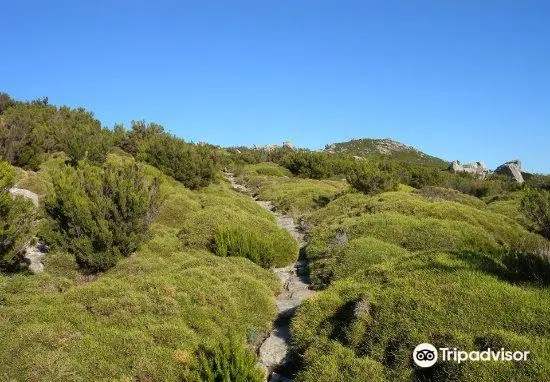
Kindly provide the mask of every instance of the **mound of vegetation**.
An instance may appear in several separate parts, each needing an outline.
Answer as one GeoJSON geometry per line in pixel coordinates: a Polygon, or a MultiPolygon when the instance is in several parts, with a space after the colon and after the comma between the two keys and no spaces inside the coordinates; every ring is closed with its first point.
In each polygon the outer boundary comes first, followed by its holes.
{"type": "MultiPolygon", "coordinates": [[[[47,195],[48,202],[74,203],[87,209],[77,215],[70,215],[53,222],[73,225],[88,221],[87,216],[106,218],[104,224],[94,218],[81,230],[93,229],[118,218],[144,216],[133,207],[146,206],[143,187],[132,188],[138,195],[125,194],[132,181],[147,187],[158,185],[157,193],[162,200],[150,222],[150,235],[140,238],[141,246],[99,276],[82,273],[74,255],[63,245],[52,248],[46,259],[45,273],[31,277],[22,274],[0,275],[0,319],[4,323],[0,329],[0,375],[17,380],[53,380],[76,377],[86,380],[145,380],[188,381],[243,377],[258,381],[259,370],[249,347],[256,347],[269,330],[276,313],[274,296],[281,286],[274,275],[243,257],[220,257],[209,251],[218,229],[228,222],[218,221],[218,211],[242,217],[241,226],[259,237],[279,231],[272,215],[247,197],[234,192],[224,183],[192,191],[154,167],[138,164],[127,158],[111,154],[102,168],[80,163],[76,168],[68,167],[62,162],[48,163],[35,175],[42,179],[51,179],[54,191],[61,188],[64,192],[47,195]],[[198,245],[191,245],[179,234],[185,222],[194,221],[205,209],[212,213],[203,219],[212,224],[212,231],[200,226],[187,238],[198,245]],[[120,190],[105,200],[101,197],[113,190],[120,190]],[[57,175],[44,176],[46,170],[57,175]],[[230,344],[226,343],[228,338],[236,339],[230,344]],[[108,214],[95,215],[99,210],[108,214]]],[[[287,260],[278,259],[284,266],[297,256],[297,246],[287,232],[282,231],[277,240],[294,246],[285,253],[287,260]]],[[[118,221],[121,230],[142,226],[140,221],[118,221]]],[[[74,236],[67,236],[69,246],[78,239],[74,236]]],[[[131,240],[141,231],[137,229],[128,235],[131,240]]],[[[93,242],[97,235],[92,230],[88,239],[93,242]]],[[[119,248],[127,243],[116,243],[119,248]]]]}
{"type": "Polygon", "coordinates": [[[345,181],[339,180],[320,180],[294,177],[290,177],[285,168],[272,164],[258,164],[256,165],[248,165],[241,169],[239,179],[251,188],[260,200],[267,200],[272,201],[278,210],[291,215],[297,219],[323,206],[347,190],[348,186],[345,181]],[[268,165],[269,171],[262,170],[268,165]]]}
{"type": "Polygon", "coordinates": [[[243,256],[265,267],[280,267],[288,264],[298,257],[298,245],[286,230],[276,226],[275,219],[271,213],[255,203],[247,196],[232,193],[228,184],[222,184],[205,188],[199,195],[201,208],[189,212],[181,223],[178,235],[185,245],[195,248],[209,249],[221,256],[243,256]]]}
{"type": "Polygon", "coordinates": [[[550,370],[548,360],[550,345],[549,335],[550,327],[541,321],[540,317],[547,316],[550,309],[548,289],[524,288],[504,282],[483,267],[491,267],[490,263],[483,266],[464,255],[436,252],[407,254],[396,251],[394,256],[379,256],[393,253],[379,244],[374,251],[364,252],[365,257],[376,253],[377,260],[362,266],[358,272],[348,267],[348,276],[332,284],[328,289],[302,305],[292,324],[294,346],[304,357],[304,367],[298,376],[304,381],[329,381],[338,369],[350,381],[379,380],[419,380],[452,381],[507,380],[527,381],[544,379],[550,370]],[[455,347],[466,351],[504,348],[531,352],[529,362],[468,362],[464,363],[440,362],[428,369],[419,369],[414,366],[411,355],[412,350],[418,343],[429,342],[438,347],[455,347]],[[322,358],[315,357],[328,348],[333,350],[322,358]]]}
{"type": "Polygon", "coordinates": [[[300,307],[292,326],[294,345],[304,357],[304,366],[298,375],[303,381],[325,380],[314,375],[333,375],[336,370],[344,370],[351,380],[485,380],[529,380],[541,378],[550,368],[547,362],[550,326],[543,324],[538,318],[550,314],[550,306],[547,302],[550,279],[549,242],[530,232],[514,220],[488,210],[484,203],[475,202],[468,196],[459,196],[453,190],[425,189],[413,192],[400,191],[371,196],[350,193],[337,199],[310,215],[309,224],[313,226],[307,251],[311,275],[315,285],[328,289],[300,307]],[[483,350],[489,347],[505,347],[514,350],[529,350],[536,353],[528,364],[519,366],[504,363],[480,364],[439,363],[429,369],[417,369],[412,362],[411,352],[417,343],[428,342],[440,347],[456,347],[466,350],[483,350]],[[334,349],[335,354],[322,362],[313,356],[328,348],[334,349]]]}
{"type": "MultiPolygon", "coordinates": [[[[321,195],[324,182],[339,182],[291,177],[279,174],[261,175],[253,170],[263,164],[244,166],[241,178],[255,189],[261,199],[274,200],[276,207],[305,217],[310,230],[306,254],[313,283],[321,291],[301,306],[292,322],[293,347],[301,356],[302,364],[296,379],[305,381],[422,380],[529,380],[543,378],[550,368],[548,335],[550,327],[539,319],[550,313],[547,301],[550,278],[549,243],[542,236],[529,232],[517,218],[503,215],[490,205],[500,200],[496,196],[486,201],[450,188],[420,184],[416,188],[393,185],[396,191],[368,190],[364,193],[353,192],[342,182],[338,192],[334,192],[322,203],[313,202],[321,195]],[[530,350],[537,353],[527,364],[495,363],[471,363],[467,364],[439,363],[433,368],[422,370],[415,367],[411,357],[412,349],[421,342],[467,350],[505,347],[512,350],[530,350]],[[298,186],[309,183],[308,193],[300,194],[298,186]]],[[[357,175],[358,183],[377,184],[373,171],[383,176],[396,176],[401,181],[422,172],[419,167],[380,162],[358,161],[366,170],[357,175]]],[[[491,193],[520,193],[516,203],[518,213],[524,192],[495,186],[501,179],[476,180],[464,176],[464,182],[477,182],[491,193]]],[[[436,184],[443,184],[448,177],[435,171],[436,184]]],[[[530,201],[539,207],[545,205],[539,194],[530,201]]]]}

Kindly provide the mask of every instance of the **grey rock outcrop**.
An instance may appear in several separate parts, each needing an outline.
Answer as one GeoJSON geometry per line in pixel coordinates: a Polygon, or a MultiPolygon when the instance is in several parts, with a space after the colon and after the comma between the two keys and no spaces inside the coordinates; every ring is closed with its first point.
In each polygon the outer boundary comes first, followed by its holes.
{"type": "Polygon", "coordinates": [[[296,148],[294,144],[290,141],[286,141],[283,143],[283,147],[288,148],[294,150],[296,150],[296,148]]]}
{"type": "Polygon", "coordinates": [[[277,144],[261,145],[253,145],[253,149],[255,150],[271,152],[282,147],[283,148],[288,148],[293,150],[297,150],[297,149],[294,144],[290,141],[285,141],[281,146],[275,145],[277,144]]]}
{"type": "Polygon", "coordinates": [[[499,166],[495,171],[495,173],[507,176],[514,179],[519,183],[523,183],[524,181],[523,176],[521,172],[521,160],[514,160],[505,163],[499,166]]]}
{"type": "Polygon", "coordinates": [[[456,160],[450,164],[449,171],[452,173],[468,173],[476,175],[483,177],[488,173],[488,169],[484,162],[480,161],[476,162],[464,163],[463,165],[460,161],[456,160]]]}
{"type": "Polygon", "coordinates": [[[28,264],[29,270],[33,273],[40,273],[44,271],[44,267],[43,260],[47,253],[47,247],[41,242],[34,244],[29,244],[25,249],[25,253],[23,257],[28,264]]]}
{"type": "Polygon", "coordinates": [[[24,196],[23,197],[31,200],[35,206],[36,207],[38,207],[39,201],[39,197],[37,194],[25,189],[15,188],[10,188],[9,191],[12,195],[24,196]]]}
{"type": "MultiPolygon", "coordinates": [[[[43,272],[44,268],[43,259],[47,252],[48,248],[42,243],[36,240],[38,242],[34,244],[28,243],[25,248],[25,252],[23,257],[28,264],[29,270],[33,273],[38,273],[43,272]]],[[[17,188],[10,188],[9,191],[12,195],[21,196],[30,200],[31,200],[36,209],[39,204],[39,196],[35,193],[29,190],[17,188]]]]}

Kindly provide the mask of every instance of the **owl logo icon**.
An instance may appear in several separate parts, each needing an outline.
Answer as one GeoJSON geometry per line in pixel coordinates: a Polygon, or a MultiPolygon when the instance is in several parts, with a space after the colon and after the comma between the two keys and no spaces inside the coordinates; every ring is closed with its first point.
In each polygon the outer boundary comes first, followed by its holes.
{"type": "Polygon", "coordinates": [[[438,356],[437,349],[432,345],[428,343],[423,343],[416,346],[413,352],[413,360],[417,366],[424,368],[430,367],[434,365],[437,361],[438,356]]]}

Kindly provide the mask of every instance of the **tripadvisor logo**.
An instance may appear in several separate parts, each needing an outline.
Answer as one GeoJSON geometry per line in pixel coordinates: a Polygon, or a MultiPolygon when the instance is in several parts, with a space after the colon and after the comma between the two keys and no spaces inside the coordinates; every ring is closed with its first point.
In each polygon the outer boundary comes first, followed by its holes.
{"type": "Polygon", "coordinates": [[[428,343],[423,343],[416,346],[413,352],[413,359],[416,364],[417,365],[423,368],[430,367],[436,363],[438,358],[438,353],[436,348],[432,345],[428,343]]]}
{"type": "Polygon", "coordinates": [[[431,367],[436,363],[439,358],[443,361],[453,361],[459,363],[467,361],[527,361],[530,351],[508,351],[503,348],[496,350],[489,348],[483,351],[473,351],[469,352],[456,349],[444,348],[437,349],[432,345],[428,343],[423,343],[416,346],[413,352],[413,360],[416,365],[423,368],[431,367]]]}

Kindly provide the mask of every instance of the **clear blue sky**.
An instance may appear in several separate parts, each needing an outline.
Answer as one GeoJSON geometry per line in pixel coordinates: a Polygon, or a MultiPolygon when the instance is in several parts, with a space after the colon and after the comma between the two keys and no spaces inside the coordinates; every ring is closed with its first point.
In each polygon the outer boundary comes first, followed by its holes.
{"type": "Polygon", "coordinates": [[[158,122],[185,139],[223,145],[277,144],[287,139],[302,147],[320,148],[328,143],[363,137],[390,137],[445,159],[484,160],[491,167],[514,158],[522,159],[525,170],[550,173],[550,0],[430,0],[328,1],[320,0],[222,1],[33,1],[17,0],[1,4],[3,40],[0,50],[0,89],[21,100],[48,96],[51,103],[87,107],[107,126],[136,119],[158,122]]]}

